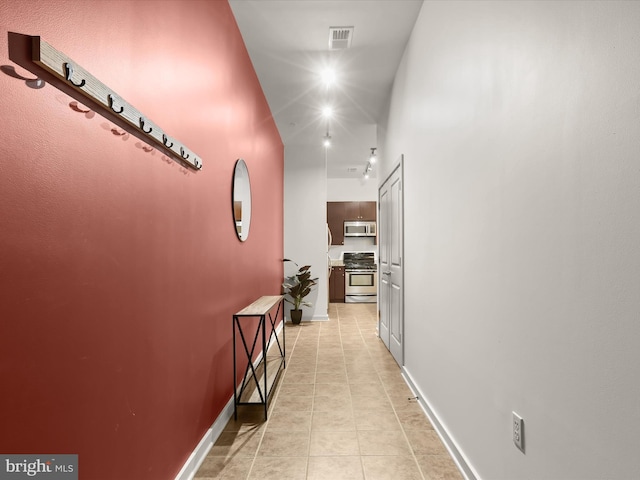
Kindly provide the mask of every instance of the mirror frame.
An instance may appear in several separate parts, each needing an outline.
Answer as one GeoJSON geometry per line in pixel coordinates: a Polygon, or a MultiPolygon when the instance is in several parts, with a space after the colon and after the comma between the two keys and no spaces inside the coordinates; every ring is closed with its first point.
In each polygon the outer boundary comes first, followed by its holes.
{"type": "Polygon", "coordinates": [[[251,220],[251,206],[252,200],[251,189],[251,185],[248,168],[246,163],[243,158],[238,158],[235,164],[232,185],[232,211],[235,230],[238,239],[242,242],[246,241],[249,235],[251,220]],[[242,206],[246,201],[248,204],[248,208],[242,206]]]}

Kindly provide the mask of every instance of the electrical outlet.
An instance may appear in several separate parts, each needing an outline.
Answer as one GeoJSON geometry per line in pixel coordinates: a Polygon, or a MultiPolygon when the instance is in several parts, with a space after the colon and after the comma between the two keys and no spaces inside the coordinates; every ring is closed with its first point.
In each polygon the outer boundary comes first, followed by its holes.
{"type": "Polygon", "coordinates": [[[524,420],[516,412],[512,412],[512,423],[513,439],[514,443],[523,453],[525,452],[524,443],[524,420]]]}

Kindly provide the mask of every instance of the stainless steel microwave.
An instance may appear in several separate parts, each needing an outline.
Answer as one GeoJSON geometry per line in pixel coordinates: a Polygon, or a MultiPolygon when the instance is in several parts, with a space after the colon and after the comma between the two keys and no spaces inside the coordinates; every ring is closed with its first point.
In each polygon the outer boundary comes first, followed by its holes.
{"type": "Polygon", "coordinates": [[[344,221],[344,237],[376,237],[376,222],[372,221],[344,221]]]}

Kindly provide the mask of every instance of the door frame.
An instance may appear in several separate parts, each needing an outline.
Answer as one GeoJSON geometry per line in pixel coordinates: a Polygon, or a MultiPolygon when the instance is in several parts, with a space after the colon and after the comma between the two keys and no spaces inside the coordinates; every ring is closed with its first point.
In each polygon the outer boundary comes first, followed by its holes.
{"type": "MultiPolygon", "coordinates": [[[[391,178],[398,171],[401,187],[401,200],[400,213],[401,217],[399,226],[400,230],[400,243],[399,247],[401,260],[400,273],[402,285],[402,289],[400,301],[401,317],[401,358],[398,362],[402,368],[404,365],[404,356],[405,346],[404,342],[405,336],[405,329],[404,314],[405,310],[404,293],[404,267],[405,263],[404,248],[404,197],[404,156],[402,153],[398,160],[393,164],[390,172],[378,186],[378,201],[379,201],[382,188],[391,178]]],[[[380,313],[379,311],[378,321],[378,332],[380,332],[381,322],[380,313]]],[[[388,317],[389,329],[391,328],[391,319],[388,317]]],[[[379,289],[382,287],[382,282],[378,281],[379,289]]],[[[378,291],[379,299],[381,297],[378,291]]],[[[390,349],[391,345],[386,347],[390,349]]],[[[381,306],[379,303],[379,310],[381,306]]]]}

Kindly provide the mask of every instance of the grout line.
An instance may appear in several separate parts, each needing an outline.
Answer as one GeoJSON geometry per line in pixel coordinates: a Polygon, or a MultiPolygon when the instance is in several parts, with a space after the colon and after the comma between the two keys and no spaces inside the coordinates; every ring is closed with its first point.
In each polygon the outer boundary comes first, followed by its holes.
{"type": "MultiPolygon", "coordinates": [[[[354,420],[356,432],[356,439],[358,443],[358,447],[360,455],[360,463],[361,471],[363,479],[366,479],[366,476],[362,451],[360,443],[360,439],[358,433],[358,428],[355,417],[355,412],[354,415],[354,420]]],[[[368,348],[364,338],[360,324],[356,318],[355,322],[362,344],[365,349],[367,354],[369,354],[368,348]]],[[[349,390],[351,390],[349,379],[347,375],[347,381],[349,386],[349,390]]],[[[354,411],[353,406],[353,399],[352,402],[352,411],[354,411]]],[[[346,367],[346,361],[345,363],[345,369],[346,367]]]]}
{"type": "MultiPolygon", "coordinates": [[[[396,407],[392,401],[389,393],[389,389],[383,378],[380,374],[380,367],[373,359],[380,359],[380,354],[376,352],[372,352],[372,349],[366,341],[360,325],[358,322],[358,328],[362,337],[365,347],[375,371],[382,386],[385,395],[391,406],[394,415],[402,433],[402,435],[408,446],[415,464],[415,465],[420,473],[422,479],[425,480],[425,476],[421,469],[410,441],[406,433],[405,429],[398,416],[396,407]]],[[[364,466],[362,463],[363,469],[363,476],[365,475],[364,470],[364,466]]],[[[383,352],[384,355],[387,355],[387,352],[383,352]]],[[[361,464],[362,462],[362,454],[361,456],[361,464]]],[[[376,333],[376,337],[378,337],[377,332],[376,333]]]]}
{"type": "MultiPolygon", "coordinates": [[[[345,376],[351,416],[354,423],[361,476],[366,480],[364,460],[368,455],[363,455],[358,427],[356,420],[350,378],[347,370],[346,339],[349,338],[350,352],[355,353],[357,372],[361,361],[366,362],[382,387],[382,393],[375,393],[368,395],[386,399],[390,403],[393,414],[400,427],[401,434],[410,449],[410,454],[422,480],[428,477],[421,467],[408,436],[408,431],[401,422],[398,413],[404,407],[402,402],[394,403],[390,396],[394,391],[395,379],[389,366],[395,361],[388,350],[380,349],[381,341],[375,331],[376,314],[354,315],[349,306],[335,304],[330,310],[329,321],[296,329],[289,334],[288,339],[291,344],[287,349],[288,357],[288,365],[292,365],[291,360],[295,354],[301,352],[306,355],[306,350],[315,346],[315,360],[311,405],[306,462],[305,477],[309,479],[312,456],[311,452],[313,428],[313,422],[316,415],[315,408],[318,386],[319,360],[324,359],[323,373],[335,373],[331,368],[326,369],[328,359],[330,366],[332,359],[337,361],[332,354],[321,353],[321,346],[330,350],[335,349],[336,355],[341,355],[343,363],[342,370],[345,376]],[[338,340],[340,348],[336,349],[338,340]],[[373,334],[375,339],[369,337],[373,334]]],[[[250,463],[246,478],[257,472],[256,468],[257,458],[261,448],[274,411],[280,403],[281,389],[290,371],[286,368],[282,373],[269,405],[269,414],[266,421],[261,426],[262,430],[259,434],[258,444],[250,463]]],[[[357,382],[352,385],[359,385],[358,379],[368,383],[369,378],[359,378],[357,373],[351,379],[357,382]]],[[[279,430],[275,434],[287,433],[279,430]]],[[[362,372],[370,373],[365,367],[362,372]]],[[[381,431],[390,429],[378,427],[381,431]]],[[[375,410],[372,415],[375,422],[375,410]]],[[[403,377],[400,369],[399,376],[403,377]]]]}
{"type": "MultiPolygon", "coordinates": [[[[311,455],[310,454],[311,444],[312,428],[314,416],[315,397],[317,381],[317,373],[318,365],[319,349],[320,335],[318,333],[316,343],[316,352],[314,374],[314,379],[312,392],[311,407],[311,413],[309,426],[308,443],[307,458],[305,474],[305,478],[308,478],[309,474],[309,467],[311,455]]],[[[322,324],[320,324],[319,327],[321,332],[322,324]]],[[[328,321],[331,321],[330,315],[328,321]]]]}
{"type": "MultiPolygon", "coordinates": [[[[283,372],[281,373],[277,383],[276,390],[274,393],[272,401],[267,404],[267,412],[268,414],[267,419],[263,424],[259,442],[255,452],[249,469],[246,478],[250,478],[252,472],[265,436],[271,416],[271,412],[276,405],[280,392],[280,388],[287,373],[286,366],[283,372]]],[[[290,357],[293,353],[300,332],[299,329],[295,337],[294,344],[291,350],[290,357]]],[[[286,327],[286,323],[283,322],[283,332],[286,327]]],[[[286,359],[286,344],[285,346],[285,361],[286,359]]],[[[286,338],[286,333],[284,333],[284,338],[286,338]]]]}

